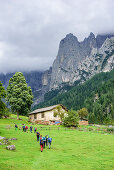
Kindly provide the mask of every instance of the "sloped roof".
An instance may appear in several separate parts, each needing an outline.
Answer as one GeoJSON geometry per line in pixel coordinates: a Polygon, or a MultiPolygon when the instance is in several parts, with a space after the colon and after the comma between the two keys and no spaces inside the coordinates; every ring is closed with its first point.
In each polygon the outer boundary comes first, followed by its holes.
{"type": "Polygon", "coordinates": [[[58,106],[62,106],[67,112],[67,109],[61,104],[57,104],[59,105],[55,105],[43,108],[37,109],[30,113],[29,114],[29,115],[43,112],[52,110],[58,106]]]}
{"type": "Polygon", "coordinates": [[[81,121],[82,120],[88,121],[88,119],[87,118],[83,118],[79,117],[81,121]]]}

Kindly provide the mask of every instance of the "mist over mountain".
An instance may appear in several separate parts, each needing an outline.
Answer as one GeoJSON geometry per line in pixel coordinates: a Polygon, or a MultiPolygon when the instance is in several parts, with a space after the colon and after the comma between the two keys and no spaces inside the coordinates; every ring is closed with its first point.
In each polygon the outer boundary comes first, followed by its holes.
{"type": "MultiPolygon", "coordinates": [[[[89,79],[96,74],[100,73],[101,72],[108,72],[114,69],[114,34],[97,35],[96,38],[93,33],[89,33],[91,34],[81,42],[78,41],[77,37],[70,33],[71,34],[67,34],[65,38],[60,41],[60,43],[58,53],[56,58],[53,63],[52,67],[48,70],[41,72],[42,71],[23,72],[24,75],[29,86],[31,86],[34,96],[34,104],[41,103],[44,99],[44,95],[49,91],[60,88],[67,84],[68,85],[73,85],[75,82],[82,83],[89,79]]],[[[14,73],[9,73],[5,74],[1,73],[0,76],[0,80],[3,84],[5,88],[7,87],[9,79],[13,76],[14,73]]]]}

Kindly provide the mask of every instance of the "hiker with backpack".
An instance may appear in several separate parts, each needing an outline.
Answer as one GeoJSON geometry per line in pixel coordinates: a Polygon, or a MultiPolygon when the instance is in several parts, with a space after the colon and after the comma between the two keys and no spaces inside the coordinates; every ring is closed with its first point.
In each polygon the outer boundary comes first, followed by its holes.
{"type": "Polygon", "coordinates": [[[46,140],[46,146],[48,146],[48,135],[45,136],[46,140]]]}
{"type": "Polygon", "coordinates": [[[40,133],[38,132],[36,132],[37,139],[37,143],[39,141],[40,133]]]}
{"type": "Polygon", "coordinates": [[[30,126],[30,131],[32,134],[32,126],[30,126]]]}
{"type": "Polygon", "coordinates": [[[28,132],[28,126],[25,127],[25,132],[29,133],[28,132]]]}
{"type": "Polygon", "coordinates": [[[43,152],[43,139],[41,134],[40,139],[41,152],[43,152]]]}
{"type": "Polygon", "coordinates": [[[46,138],[47,137],[43,137],[43,148],[45,148],[46,138]]]}
{"type": "Polygon", "coordinates": [[[15,130],[19,129],[18,128],[17,124],[15,124],[15,130]]]}
{"type": "Polygon", "coordinates": [[[34,133],[36,133],[37,128],[34,127],[34,133]]]}
{"type": "Polygon", "coordinates": [[[23,132],[25,132],[25,124],[23,124],[22,129],[23,127],[23,132]]]}
{"type": "Polygon", "coordinates": [[[50,150],[52,139],[53,138],[48,137],[48,142],[49,148],[50,150]]]}

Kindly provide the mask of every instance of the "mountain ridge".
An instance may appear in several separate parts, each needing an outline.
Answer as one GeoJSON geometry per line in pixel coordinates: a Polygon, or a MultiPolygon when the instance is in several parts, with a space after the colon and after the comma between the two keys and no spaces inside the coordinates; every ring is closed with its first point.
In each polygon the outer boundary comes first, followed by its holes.
{"type": "MultiPolygon", "coordinates": [[[[58,89],[66,85],[70,86],[74,84],[75,82],[82,83],[89,79],[96,74],[102,72],[111,71],[114,67],[114,34],[98,35],[95,38],[95,35],[91,32],[89,36],[83,40],[84,41],[79,42],[76,36],[75,36],[71,33],[67,34],[65,38],[60,41],[60,43],[58,53],[56,58],[53,63],[53,65],[50,69],[43,72],[35,71],[30,72],[26,73],[24,71],[24,75],[27,81],[28,85],[32,88],[34,96],[34,104],[40,103],[44,100],[44,96],[48,91],[52,91],[53,90],[58,89]]],[[[9,73],[7,74],[0,74],[0,80],[3,84],[5,88],[7,87],[8,83],[9,80],[14,73],[9,73]]]]}
{"type": "MultiPolygon", "coordinates": [[[[79,73],[83,70],[89,74],[89,70],[87,70],[88,66],[87,65],[88,63],[85,61],[87,61],[94,66],[94,68],[99,65],[99,66],[102,65],[102,61],[104,56],[106,57],[105,51],[109,51],[114,49],[114,39],[110,36],[114,36],[114,35],[108,35],[95,37],[93,33],[90,33],[90,35],[82,41],[80,43],[78,40],[74,35],[70,33],[71,34],[66,35],[66,37],[65,38],[61,40],[57,56],[55,60],[54,61],[52,68],[51,81],[50,86],[50,90],[58,88],[62,83],[67,83],[72,84],[77,80],[81,79],[82,72],[81,74],[79,73]],[[98,56],[101,56],[102,54],[101,63],[100,61],[98,56]],[[95,61],[96,65],[93,65],[93,61],[95,61]],[[97,45],[98,38],[99,37],[99,42],[97,45]],[[100,46],[102,47],[99,48],[96,46],[100,46]],[[103,46],[104,42],[105,44],[105,46],[103,46]],[[85,62],[86,64],[86,68],[85,67],[85,62]],[[97,61],[98,59],[99,61],[98,63],[97,61]],[[101,41],[102,43],[102,46],[101,45],[101,41]],[[109,42],[110,44],[110,45],[108,44],[109,42]],[[80,67],[82,67],[83,64],[83,68],[80,67]],[[102,39],[103,36],[103,41],[102,39]],[[112,44],[110,43],[113,42],[112,44]],[[108,45],[108,50],[107,48],[108,45]],[[96,57],[96,61],[95,60],[96,57]]],[[[112,58],[112,62],[114,65],[114,57],[113,57],[112,58]]],[[[103,70],[97,70],[97,73],[101,71],[103,70]]],[[[95,74],[91,74],[92,77],[95,74]]],[[[113,56],[114,53],[113,51],[112,56],[113,56]]],[[[107,70],[110,71],[111,68],[107,70]]],[[[108,60],[111,56],[107,59],[108,60]]]]}

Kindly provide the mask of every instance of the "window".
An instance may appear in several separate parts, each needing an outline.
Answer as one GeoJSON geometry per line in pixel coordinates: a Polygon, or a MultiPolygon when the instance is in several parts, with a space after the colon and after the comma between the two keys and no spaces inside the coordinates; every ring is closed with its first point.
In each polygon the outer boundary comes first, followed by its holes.
{"type": "Polygon", "coordinates": [[[44,113],[42,113],[41,116],[41,118],[44,118],[44,113]]]}
{"type": "Polygon", "coordinates": [[[34,114],[34,119],[37,119],[37,114],[34,114]]]}

